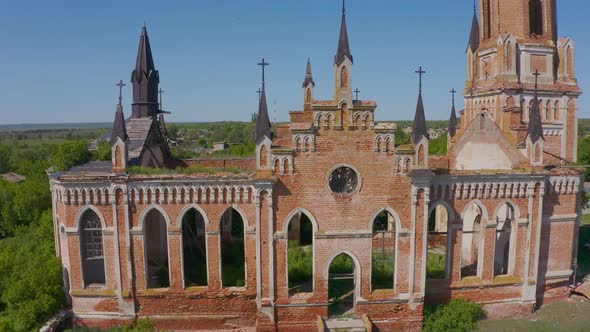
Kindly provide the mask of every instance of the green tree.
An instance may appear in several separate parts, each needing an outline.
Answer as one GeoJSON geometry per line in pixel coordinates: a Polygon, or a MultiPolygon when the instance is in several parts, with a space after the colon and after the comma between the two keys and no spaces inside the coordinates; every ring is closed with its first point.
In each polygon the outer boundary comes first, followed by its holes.
{"type": "Polygon", "coordinates": [[[87,142],[80,140],[74,141],[67,141],[57,146],[54,150],[51,156],[51,163],[56,169],[61,171],[66,170],[72,167],[86,162],[91,159],[91,154],[88,149],[87,142]]]}
{"type": "MultiPolygon", "coordinates": [[[[586,137],[585,137],[578,142],[578,164],[586,166],[590,165],[590,136],[586,137]]],[[[585,179],[586,181],[590,181],[590,168],[588,168],[585,174],[585,179]]]]}
{"type": "Polygon", "coordinates": [[[10,157],[12,153],[12,149],[9,145],[1,144],[0,145],[0,173],[4,173],[9,171],[9,169],[10,157]]]}
{"type": "Polygon", "coordinates": [[[103,140],[98,140],[97,145],[96,155],[96,159],[104,161],[111,161],[111,147],[110,142],[103,140]]]}
{"type": "Polygon", "coordinates": [[[28,331],[39,328],[50,316],[65,305],[65,298],[62,287],[62,275],[61,264],[55,253],[53,238],[53,227],[51,210],[46,210],[39,220],[26,227],[20,228],[15,237],[6,239],[0,240],[0,296],[0,330],[13,331],[28,331]]]}
{"type": "Polygon", "coordinates": [[[429,143],[429,154],[431,155],[442,156],[446,156],[447,154],[447,146],[448,136],[447,134],[443,134],[436,139],[432,139],[429,143]]]}

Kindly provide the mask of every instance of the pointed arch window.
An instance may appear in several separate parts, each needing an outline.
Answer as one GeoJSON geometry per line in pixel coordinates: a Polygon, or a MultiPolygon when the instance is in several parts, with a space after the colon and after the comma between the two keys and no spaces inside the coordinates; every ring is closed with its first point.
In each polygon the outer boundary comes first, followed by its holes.
{"type": "Polygon", "coordinates": [[[84,213],[80,222],[80,228],[82,264],[84,283],[85,287],[95,284],[104,285],[106,279],[105,275],[104,256],[102,226],[98,215],[93,210],[89,210],[84,213]]]}
{"type": "Polygon", "coordinates": [[[314,260],[313,249],[313,225],[309,217],[304,212],[299,212],[290,219],[288,226],[288,248],[287,259],[289,295],[307,292],[313,292],[313,264],[314,260]]]}
{"type": "Polygon", "coordinates": [[[147,288],[163,288],[170,287],[168,250],[167,229],[166,220],[162,213],[156,209],[152,209],[145,217],[144,224],[144,248],[146,263],[146,268],[147,288]]]}
{"type": "Polygon", "coordinates": [[[461,252],[461,278],[478,275],[481,228],[482,228],[482,213],[481,208],[474,203],[465,214],[463,222],[461,252]]]}
{"type": "Polygon", "coordinates": [[[220,232],[222,282],[222,287],[240,287],[245,286],[245,256],[244,221],[239,212],[230,207],[222,216],[220,222],[220,232]]]}
{"type": "Polygon", "coordinates": [[[529,0],[529,13],[530,35],[539,35],[537,36],[543,35],[543,5],[541,0],[529,0]]]}
{"type": "Polygon", "coordinates": [[[192,207],[183,217],[182,222],[182,238],[183,260],[183,267],[185,287],[200,286],[207,286],[207,256],[206,235],[205,222],[202,214],[192,207]]]}
{"type": "Polygon", "coordinates": [[[513,259],[511,251],[514,246],[513,232],[514,214],[514,208],[509,203],[505,203],[498,212],[497,221],[494,255],[494,276],[512,274],[512,263],[513,259]]]}
{"type": "Polygon", "coordinates": [[[383,210],[374,218],[372,226],[372,254],[371,277],[371,286],[373,291],[379,289],[393,289],[394,285],[396,242],[396,228],[394,217],[387,210],[383,210]]]}
{"type": "Polygon", "coordinates": [[[449,215],[447,210],[443,204],[438,204],[430,213],[428,225],[427,270],[427,279],[445,279],[447,274],[447,257],[448,229],[449,215]]]}
{"type": "Polygon", "coordinates": [[[340,87],[343,88],[347,88],[348,86],[349,78],[349,74],[348,70],[346,66],[343,66],[340,73],[340,87]]]}

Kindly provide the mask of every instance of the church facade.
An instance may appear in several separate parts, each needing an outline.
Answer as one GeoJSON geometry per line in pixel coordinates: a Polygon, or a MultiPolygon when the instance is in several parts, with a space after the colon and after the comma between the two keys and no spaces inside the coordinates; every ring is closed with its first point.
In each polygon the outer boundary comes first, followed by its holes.
{"type": "Polygon", "coordinates": [[[467,51],[468,77],[464,93],[466,107],[458,121],[454,105],[450,113],[447,156],[429,156],[429,139],[420,85],[410,143],[396,141],[397,125],[376,121],[377,102],[353,98],[352,84],[354,63],[343,9],[338,47],[334,61],[334,96],[328,100],[316,99],[311,64],[308,60],[303,86],[303,110],[290,112],[290,122],[272,129],[267,110],[264,74],[255,134],[256,157],[249,159],[174,160],[168,148],[164,121],[157,97],[159,79],[145,26],[142,31],[135,70],[132,75],[133,113],[127,120],[120,100],[111,132],[112,162],[93,162],[50,175],[57,254],[63,262],[64,283],[77,325],[109,327],[148,317],[156,326],[173,330],[224,330],[299,331],[325,328],[333,317],[350,316],[383,330],[421,330],[424,305],[462,298],[478,302],[500,317],[530,311],[546,302],[566,296],[575,270],[583,171],[568,165],[576,161],[578,87],[576,82],[573,40],[557,38],[556,1],[479,0],[480,19],[474,14],[467,51]]]}

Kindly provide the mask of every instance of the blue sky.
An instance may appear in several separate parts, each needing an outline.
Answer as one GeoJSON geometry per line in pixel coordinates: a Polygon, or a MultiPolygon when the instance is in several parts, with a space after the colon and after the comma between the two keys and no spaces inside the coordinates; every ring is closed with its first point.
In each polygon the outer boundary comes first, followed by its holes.
{"type": "MultiPolygon", "coordinates": [[[[267,0],[123,1],[117,0],[83,1],[1,1],[0,6],[0,115],[0,124],[26,123],[97,122],[112,121],[118,94],[117,81],[122,78],[127,84],[124,92],[125,112],[130,113],[130,74],[134,65],[141,25],[146,21],[156,66],[160,73],[165,108],[173,112],[168,121],[201,121],[246,120],[257,110],[257,90],[260,84],[260,70],[256,64],[264,56],[271,65],[267,70],[267,89],[270,109],[276,104],[278,121],[287,121],[289,111],[302,108],[303,94],[301,88],[307,57],[311,58],[316,86],[316,99],[332,98],[334,79],[332,63],[336,49],[340,20],[340,0],[267,0]]],[[[463,90],[466,75],[465,53],[472,13],[472,2],[468,0],[347,0],[347,16],[351,50],[354,57],[353,86],[361,91],[359,98],[377,100],[377,120],[413,119],[417,93],[417,78],[413,71],[422,64],[428,73],[424,78],[424,99],[427,119],[447,119],[450,107],[450,89],[463,90]]],[[[573,37],[577,47],[577,75],[583,91],[590,91],[586,78],[590,73],[590,35],[585,15],[590,9],[588,2],[583,0],[558,0],[559,35],[573,37]]],[[[586,102],[583,96],[578,116],[590,117],[586,102]]],[[[457,107],[462,109],[462,98],[458,98],[457,107]]]]}

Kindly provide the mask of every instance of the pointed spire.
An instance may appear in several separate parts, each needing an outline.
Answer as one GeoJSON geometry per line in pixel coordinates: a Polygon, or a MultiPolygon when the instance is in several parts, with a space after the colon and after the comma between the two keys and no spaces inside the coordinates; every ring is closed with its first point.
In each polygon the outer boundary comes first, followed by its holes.
{"type": "Polygon", "coordinates": [[[422,70],[421,66],[417,72],[415,73],[419,74],[419,93],[413,125],[411,138],[412,144],[416,144],[424,137],[429,140],[428,130],[427,129],[424,109],[422,97],[422,75],[427,72],[422,70]]]}
{"type": "Polygon", "coordinates": [[[479,24],[476,11],[476,7],[475,0],[474,1],[473,12],[473,16],[471,29],[469,42],[468,47],[471,49],[472,53],[475,53],[479,47],[480,34],[479,29],[479,24]]]}
{"type": "Polygon", "coordinates": [[[119,138],[124,142],[128,140],[128,135],[127,135],[125,119],[124,117],[122,103],[118,103],[116,112],[114,120],[110,143],[113,144],[116,139],[119,138]]]}
{"type": "Polygon", "coordinates": [[[265,76],[264,74],[265,70],[265,66],[270,64],[266,63],[264,57],[261,63],[257,64],[262,66],[262,89],[260,98],[259,103],[259,108],[256,123],[255,141],[258,145],[265,137],[267,137],[272,140],[271,125],[269,117],[265,91],[265,76]]]}
{"type": "Polygon", "coordinates": [[[452,106],[451,113],[448,126],[448,133],[451,138],[452,138],[456,135],[457,119],[455,105],[455,95],[456,91],[457,90],[453,89],[450,91],[452,95],[452,106]]]}
{"type": "Polygon", "coordinates": [[[345,8],[345,0],[343,0],[342,17],[340,33],[337,53],[335,57],[335,61],[336,65],[340,65],[344,60],[347,56],[351,62],[353,62],[353,58],[350,51],[348,36],[347,32],[346,17],[345,13],[346,9],[345,8]]]}
{"type": "Polygon", "coordinates": [[[535,89],[533,103],[529,121],[528,128],[528,135],[533,143],[537,142],[540,138],[544,139],[542,123],[537,90],[538,88],[538,77],[540,74],[538,70],[534,73],[535,77],[535,89]]]}
{"type": "Polygon", "coordinates": [[[121,79],[120,81],[115,85],[119,87],[119,95],[116,113],[113,125],[113,128],[111,136],[111,145],[117,138],[121,138],[123,141],[127,141],[128,137],[126,129],[126,125],[124,116],[123,112],[122,99],[122,90],[125,85],[121,79]]]}
{"type": "Polygon", "coordinates": [[[133,84],[133,117],[140,117],[155,116],[158,112],[158,95],[159,73],[155,68],[150,44],[146,26],[142,27],[135,68],[132,73],[131,81],[133,84]]]}
{"type": "Polygon", "coordinates": [[[315,87],[315,83],[313,79],[311,65],[309,57],[307,63],[305,78],[302,87],[304,88],[308,86],[310,84],[315,87]]]}

